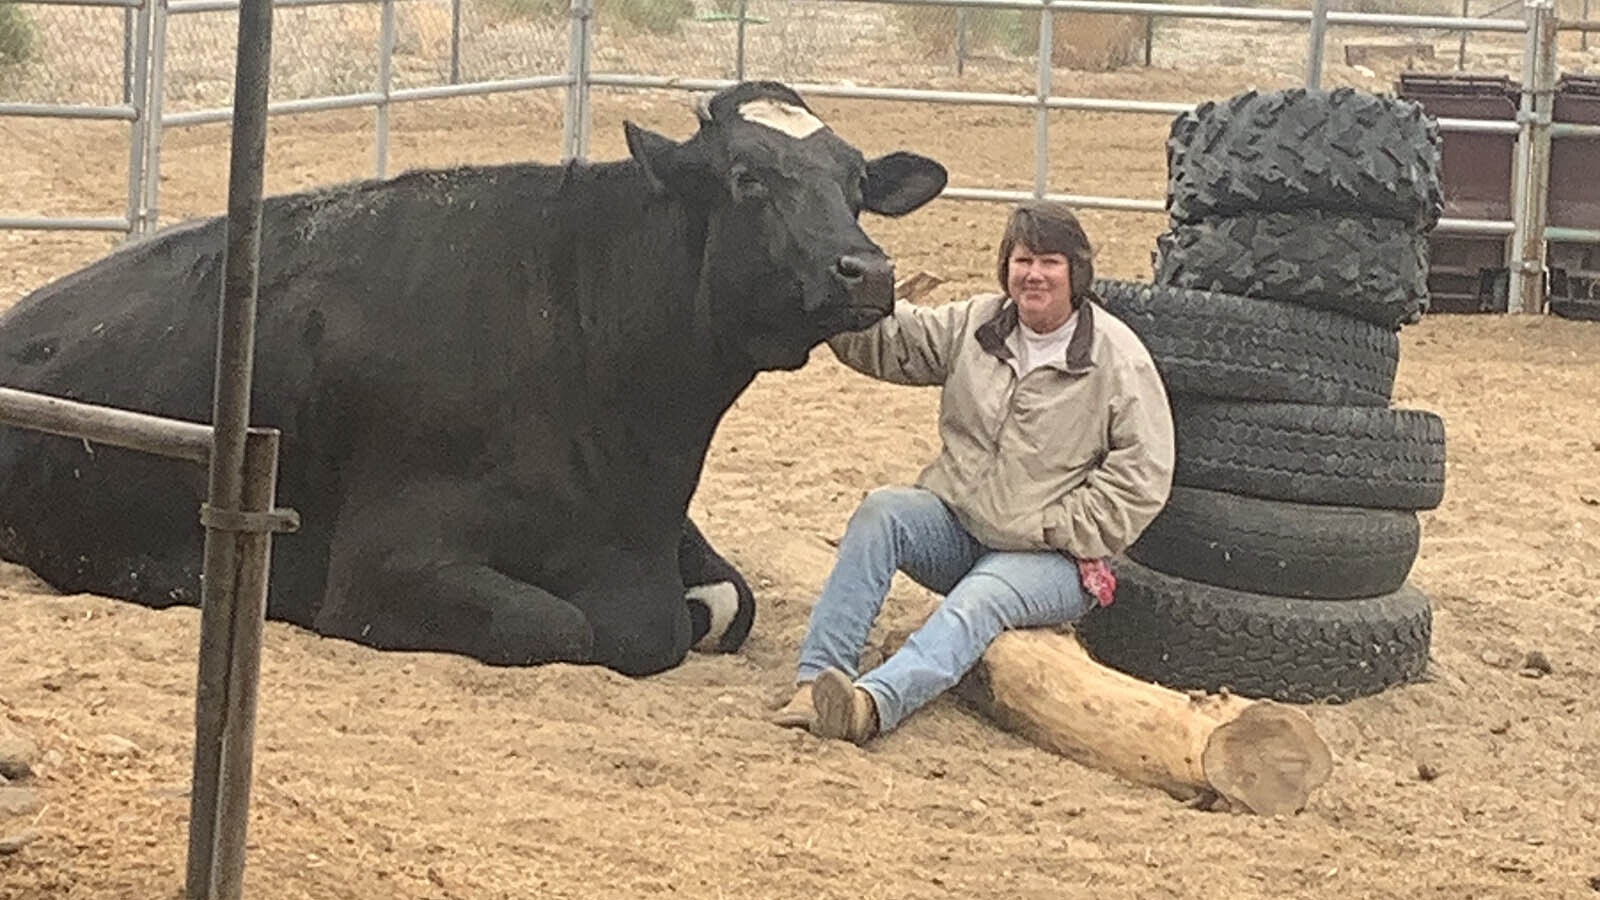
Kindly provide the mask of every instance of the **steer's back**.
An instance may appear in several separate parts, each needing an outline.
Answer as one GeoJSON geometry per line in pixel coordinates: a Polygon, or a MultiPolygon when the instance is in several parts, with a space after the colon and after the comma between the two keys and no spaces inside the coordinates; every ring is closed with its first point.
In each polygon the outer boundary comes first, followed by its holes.
{"type": "MultiPolygon", "coordinates": [[[[512,166],[409,174],[268,200],[263,213],[252,422],[283,431],[278,497],[301,511],[306,529],[275,547],[272,615],[304,623],[314,615],[326,569],[327,544],[352,472],[383,482],[383,464],[441,469],[484,449],[485,434],[499,428],[497,397],[518,416],[569,422],[588,399],[570,386],[591,384],[579,367],[601,365],[568,339],[594,311],[578,307],[576,298],[594,296],[581,261],[585,242],[568,210],[594,206],[566,194],[566,178],[595,174],[553,167],[512,166]]],[[[209,421],[227,222],[217,218],[166,229],[36,291],[0,317],[0,385],[192,421],[209,421]]],[[[112,594],[156,606],[197,601],[206,472],[198,465],[11,428],[0,428],[0,556],[26,564],[59,589],[112,594]]],[[[553,428],[537,428],[541,440],[558,440],[553,428]]],[[[640,192],[613,184],[618,196],[640,192]]]]}

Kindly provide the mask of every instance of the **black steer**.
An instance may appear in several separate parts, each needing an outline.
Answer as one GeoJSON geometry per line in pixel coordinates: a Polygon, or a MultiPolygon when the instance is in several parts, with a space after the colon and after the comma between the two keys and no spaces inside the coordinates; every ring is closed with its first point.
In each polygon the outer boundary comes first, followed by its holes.
{"type": "MultiPolygon", "coordinates": [[[[816,120],[794,91],[775,83],[743,83],[714,96],[701,110],[699,132],[681,144],[628,123],[629,161],[590,165],[514,165],[431,171],[267,200],[264,212],[253,421],[283,430],[279,501],[301,511],[303,531],[277,542],[268,615],[379,648],[448,651],[503,665],[580,660],[640,675],[676,666],[694,643],[731,652],[746,638],[755,609],[747,584],[686,518],[715,426],[759,370],[800,367],[823,338],[877,321],[892,308],[893,265],[856,222],[861,210],[901,216],[938,195],[946,172],[924,157],[899,152],[871,161],[816,120]]],[[[166,230],[36,291],[0,319],[0,384],[189,420],[208,421],[225,222],[215,219],[166,230]]],[[[196,519],[207,481],[199,466],[0,427],[0,555],[28,566],[61,591],[101,593],[155,606],[197,602],[203,533],[196,519]]]]}

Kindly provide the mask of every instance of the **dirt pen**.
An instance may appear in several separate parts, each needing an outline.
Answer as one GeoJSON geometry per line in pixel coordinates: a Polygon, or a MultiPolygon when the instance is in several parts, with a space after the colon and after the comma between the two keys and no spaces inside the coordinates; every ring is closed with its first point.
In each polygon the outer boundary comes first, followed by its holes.
{"type": "MultiPolygon", "coordinates": [[[[273,898],[782,897],[1374,897],[1585,898],[1600,892],[1600,715],[1600,634],[1600,326],[1553,318],[1433,316],[1405,330],[1396,404],[1438,411],[1450,431],[1446,501],[1424,517],[1423,548],[1411,580],[1436,601],[1430,680],[1346,705],[1307,709],[1335,753],[1336,771],[1302,814],[1284,820],[1199,812],[1029,746],[948,699],[939,701],[866,750],[768,726],[762,716],[786,694],[807,613],[849,511],[872,486],[909,480],[936,449],[934,391],[889,387],[848,373],[822,349],[801,372],[762,375],[719,430],[693,512],[710,537],[753,581],[761,608],[747,649],[733,657],[693,656],[680,669],[638,681],[593,668],[493,669],[439,654],[384,654],[271,623],[266,634],[247,895],[273,898]],[[1523,665],[1534,650],[1549,659],[1549,673],[1523,665]]],[[[36,740],[42,807],[20,821],[41,838],[0,861],[0,899],[176,897],[183,878],[198,612],[155,612],[94,596],[57,597],[21,568],[0,567],[0,723],[36,740]]],[[[944,160],[961,181],[1026,188],[1032,168],[1029,113],[821,100],[818,111],[869,154],[909,147],[944,160]]],[[[561,132],[559,95],[425,103],[394,110],[391,167],[557,157],[561,132]]],[[[115,208],[124,192],[122,144],[94,136],[117,127],[24,120],[0,124],[0,182],[7,200],[115,208]]],[[[1089,194],[1162,193],[1164,120],[1130,115],[1073,112],[1054,123],[1052,188],[1089,194]]],[[[1001,206],[941,201],[905,219],[867,223],[902,268],[945,277],[938,299],[989,288],[1001,206]]],[[[370,113],[335,113],[273,122],[267,190],[281,192],[361,175],[370,163],[370,113]]],[[[1262,58],[1249,63],[1061,74],[1105,96],[1191,100],[1294,79],[1262,58]]],[[[223,205],[228,132],[213,125],[167,136],[162,210],[171,217],[218,213],[223,205]]],[[[107,251],[107,235],[0,232],[0,307],[107,251]]],[[[598,92],[592,155],[620,157],[623,117],[682,137],[694,120],[679,96],[598,92]]],[[[1159,216],[1088,212],[1102,275],[1147,279],[1159,216]]],[[[898,583],[883,628],[909,625],[932,598],[898,583]]],[[[1332,65],[1328,83],[1371,83],[1362,72],[1332,65]]]]}

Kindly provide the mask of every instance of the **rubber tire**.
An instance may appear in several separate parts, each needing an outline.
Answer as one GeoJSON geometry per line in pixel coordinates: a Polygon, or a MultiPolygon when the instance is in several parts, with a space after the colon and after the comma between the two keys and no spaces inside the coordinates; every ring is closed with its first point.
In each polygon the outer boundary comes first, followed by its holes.
{"type": "Polygon", "coordinates": [[[1435,226],[1444,208],[1440,180],[1440,134],[1419,103],[1342,88],[1327,91],[1298,88],[1265,93],[1250,91],[1223,102],[1208,102],[1175,118],[1168,139],[1169,207],[1175,221],[1190,222],[1252,210],[1292,210],[1312,208],[1402,220],[1421,230],[1435,226]]]}
{"type": "Polygon", "coordinates": [[[1087,614],[1077,628],[1085,647],[1099,662],[1140,678],[1180,690],[1229,691],[1240,695],[1295,703],[1348,701],[1424,677],[1431,643],[1431,610],[1428,598],[1410,585],[1380,597],[1336,603],[1292,599],[1234,591],[1164,575],[1120,558],[1115,565],[1118,582],[1115,603],[1087,614]]]}
{"type": "Polygon", "coordinates": [[[1443,498],[1445,475],[1445,431],[1441,418],[1428,411],[1369,407],[1237,402],[1175,397],[1172,405],[1176,440],[1175,484],[1288,502],[1382,509],[1421,510],[1436,508],[1443,498]]]}
{"type": "Polygon", "coordinates": [[[1243,212],[1234,216],[1176,225],[1158,237],[1154,281],[1185,288],[1210,290],[1291,303],[1344,314],[1391,330],[1418,320],[1428,306],[1429,247],[1427,237],[1399,221],[1308,210],[1299,212],[1243,212]]]}
{"type": "Polygon", "coordinates": [[[1331,600],[1361,599],[1393,592],[1404,584],[1420,548],[1420,526],[1414,512],[1286,503],[1179,486],[1174,488],[1165,508],[1127,551],[1128,557],[1158,572],[1220,587],[1275,596],[1331,600]]]}
{"type": "Polygon", "coordinates": [[[1399,355],[1399,338],[1394,331],[1321,310],[1224,294],[1113,280],[1096,280],[1092,286],[1106,309],[1134,330],[1147,347],[1170,393],[1228,399],[1332,405],[1387,405],[1392,392],[1399,355]]]}

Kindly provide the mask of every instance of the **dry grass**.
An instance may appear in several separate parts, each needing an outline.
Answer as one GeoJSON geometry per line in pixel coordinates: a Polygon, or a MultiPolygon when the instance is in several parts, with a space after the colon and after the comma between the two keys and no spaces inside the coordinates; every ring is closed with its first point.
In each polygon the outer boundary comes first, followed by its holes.
{"type": "MultiPolygon", "coordinates": [[[[1108,71],[1142,60],[1150,17],[1066,12],[1052,16],[1052,61],[1055,66],[1087,71],[1108,71]]],[[[969,11],[966,16],[966,48],[969,53],[1029,57],[1038,52],[1039,16],[1035,12],[1003,11],[969,11]]],[[[894,10],[895,19],[908,36],[930,58],[954,55],[961,26],[961,13],[953,8],[904,7],[894,10]]]]}
{"type": "Polygon", "coordinates": [[[1052,61],[1056,66],[1089,71],[1108,71],[1139,62],[1143,57],[1151,17],[1098,14],[1074,13],[1070,12],[1053,16],[1052,61]]]}

